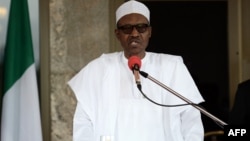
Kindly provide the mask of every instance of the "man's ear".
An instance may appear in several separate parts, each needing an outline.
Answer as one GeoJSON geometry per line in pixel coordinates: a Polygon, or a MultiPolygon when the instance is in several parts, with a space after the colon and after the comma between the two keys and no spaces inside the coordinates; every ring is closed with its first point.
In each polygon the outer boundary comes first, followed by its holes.
{"type": "Polygon", "coordinates": [[[150,25],[149,30],[149,37],[151,37],[152,33],[152,27],[150,25]]]}
{"type": "Polygon", "coordinates": [[[115,29],[115,31],[114,31],[117,39],[119,40],[119,36],[120,34],[118,30],[119,29],[115,29]]]}

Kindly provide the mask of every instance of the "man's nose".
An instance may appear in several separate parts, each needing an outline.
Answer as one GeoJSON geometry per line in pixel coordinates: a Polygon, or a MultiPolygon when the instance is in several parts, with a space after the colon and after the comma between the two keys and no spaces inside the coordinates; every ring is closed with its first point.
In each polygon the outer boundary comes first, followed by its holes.
{"type": "Polygon", "coordinates": [[[130,35],[133,36],[139,36],[140,33],[137,31],[136,27],[133,27],[132,31],[130,35]]]}

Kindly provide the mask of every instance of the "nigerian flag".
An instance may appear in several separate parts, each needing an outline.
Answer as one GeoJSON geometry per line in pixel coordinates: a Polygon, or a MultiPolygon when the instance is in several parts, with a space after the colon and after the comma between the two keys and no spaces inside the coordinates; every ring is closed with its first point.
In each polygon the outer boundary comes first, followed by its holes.
{"type": "Polygon", "coordinates": [[[37,82],[36,74],[36,70],[34,61],[32,41],[31,30],[30,26],[29,17],[28,5],[27,0],[11,0],[6,43],[4,55],[4,69],[3,94],[1,128],[1,141],[42,141],[41,123],[40,116],[37,82]]]}

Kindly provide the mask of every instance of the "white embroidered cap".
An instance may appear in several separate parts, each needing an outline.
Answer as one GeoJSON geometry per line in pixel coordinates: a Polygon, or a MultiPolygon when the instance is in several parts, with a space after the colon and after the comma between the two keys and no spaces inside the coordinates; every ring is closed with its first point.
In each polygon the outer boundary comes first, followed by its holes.
{"type": "Polygon", "coordinates": [[[142,3],[134,0],[129,0],[131,1],[128,1],[122,4],[116,11],[116,24],[123,16],[134,13],[140,14],[146,17],[149,22],[150,20],[150,12],[148,8],[142,3]]]}

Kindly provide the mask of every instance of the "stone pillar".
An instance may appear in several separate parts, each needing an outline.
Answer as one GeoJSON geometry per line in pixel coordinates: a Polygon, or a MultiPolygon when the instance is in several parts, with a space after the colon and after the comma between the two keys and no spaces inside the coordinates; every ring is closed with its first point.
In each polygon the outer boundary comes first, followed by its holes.
{"type": "Polygon", "coordinates": [[[107,53],[110,49],[109,44],[109,37],[110,33],[109,26],[109,1],[107,0],[50,0],[50,45],[49,49],[50,65],[50,91],[51,129],[51,141],[72,141],[72,129],[73,115],[75,110],[76,102],[75,96],[71,90],[67,85],[68,80],[74,75],[91,60],[99,56],[103,53],[107,53]]]}

